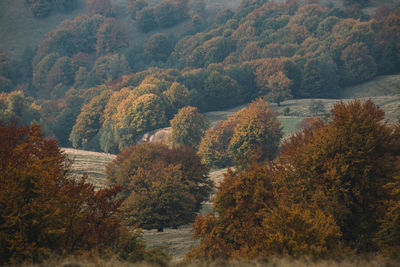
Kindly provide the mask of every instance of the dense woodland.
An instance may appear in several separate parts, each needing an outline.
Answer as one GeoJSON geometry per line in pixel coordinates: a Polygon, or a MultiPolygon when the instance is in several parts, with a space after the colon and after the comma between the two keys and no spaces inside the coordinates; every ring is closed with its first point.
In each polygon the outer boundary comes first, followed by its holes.
{"type": "MultiPolygon", "coordinates": [[[[400,122],[391,125],[384,119],[384,112],[370,100],[336,104],[328,116],[312,117],[303,123],[301,131],[284,140],[278,113],[270,109],[271,102],[279,106],[284,100],[306,98],[334,98],[345,87],[368,81],[379,75],[398,74],[400,70],[400,6],[382,3],[370,15],[363,11],[374,1],[362,0],[343,0],[337,5],[316,0],[296,1],[243,0],[236,9],[223,9],[214,15],[209,13],[204,0],[126,0],[126,10],[135,27],[148,36],[142,44],[129,39],[127,24],[117,16],[111,0],[86,0],[87,13],[64,21],[45,36],[38,47],[27,47],[19,58],[0,51],[0,264],[27,262],[40,263],[54,256],[75,255],[134,262],[145,261],[160,265],[166,265],[169,259],[164,250],[147,250],[139,229],[175,228],[193,222],[194,236],[200,244],[186,255],[186,261],[202,261],[265,258],[273,256],[307,257],[313,259],[339,259],[364,254],[381,256],[388,260],[400,260],[400,122]],[[97,190],[83,177],[75,180],[70,174],[71,163],[59,147],[68,147],[119,154],[106,168],[108,187],[97,190]],[[215,194],[212,214],[198,215],[203,202],[207,201],[215,188],[208,176],[209,169],[230,167],[215,194]],[[145,133],[171,125],[170,145],[137,142],[145,133]],[[213,127],[203,113],[249,104],[213,127]],[[165,30],[181,24],[190,25],[181,33],[167,34],[165,30]]],[[[26,6],[38,20],[63,12],[72,12],[81,2],[73,0],[26,0],[26,6]]],[[[311,113],[318,115],[322,108],[314,101],[311,113]]]]}

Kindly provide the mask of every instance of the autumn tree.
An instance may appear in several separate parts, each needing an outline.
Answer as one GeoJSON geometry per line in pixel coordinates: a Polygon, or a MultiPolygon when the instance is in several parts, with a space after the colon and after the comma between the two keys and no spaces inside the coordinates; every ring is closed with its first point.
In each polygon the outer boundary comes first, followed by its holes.
{"type": "Polygon", "coordinates": [[[186,260],[201,259],[205,260],[226,259],[252,259],[260,257],[280,256],[290,256],[295,258],[308,257],[315,259],[327,258],[337,256],[346,251],[340,241],[341,234],[332,216],[327,216],[317,207],[308,206],[304,203],[295,203],[287,199],[281,187],[284,187],[284,183],[280,184],[279,176],[282,168],[272,164],[254,164],[245,171],[234,172],[229,169],[215,196],[213,213],[198,216],[194,225],[194,237],[200,240],[199,247],[191,250],[186,256],[186,260]]]}
{"type": "Polygon", "coordinates": [[[276,103],[279,107],[281,102],[282,101],[283,101],[291,98],[292,96],[290,92],[290,86],[292,82],[287,78],[285,74],[281,72],[277,72],[272,75],[271,76],[268,81],[268,87],[270,90],[266,97],[269,101],[276,103]]]}
{"type": "Polygon", "coordinates": [[[374,58],[370,55],[368,47],[361,43],[355,43],[345,48],[342,52],[341,58],[344,64],[342,69],[346,84],[352,84],[360,82],[365,81],[372,78],[376,75],[377,70],[377,66],[374,58]]]}
{"type": "Polygon", "coordinates": [[[255,101],[246,109],[241,110],[237,116],[237,121],[232,138],[229,145],[229,149],[231,152],[236,164],[244,167],[250,162],[255,161],[259,162],[272,159],[276,156],[282,135],[282,128],[280,127],[280,123],[277,119],[277,114],[269,109],[268,103],[260,99],[255,101]]]}
{"type": "Polygon", "coordinates": [[[260,162],[273,159],[276,155],[282,135],[282,131],[280,123],[277,119],[277,114],[270,110],[268,104],[265,100],[259,99],[250,104],[248,108],[243,108],[234,114],[226,121],[222,121],[213,128],[207,131],[200,144],[199,151],[203,161],[208,165],[225,166],[234,162],[239,167],[246,167],[247,164],[254,161],[260,162]]]}
{"type": "Polygon", "coordinates": [[[208,170],[200,161],[194,150],[188,147],[182,147],[171,149],[162,144],[144,143],[124,149],[113,162],[106,167],[107,180],[112,184],[118,183],[124,185],[126,189],[122,193],[126,198],[123,205],[128,221],[133,225],[138,225],[145,229],[157,229],[162,232],[165,227],[174,228],[193,221],[202,204],[209,196],[212,184],[207,175],[208,170]]]}
{"type": "Polygon", "coordinates": [[[96,46],[96,51],[97,55],[103,55],[112,53],[116,53],[123,48],[128,46],[128,41],[125,30],[121,24],[117,20],[113,18],[106,18],[101,26],[97,32],[96,39],[97,37],[96,46]]]}
{"type": "MultiPolygon", "coordinates": [[[[360,252],[373,251],[377,249],[376,245],[373,240],[383,215],[383,203],[388,197],[386,184],[392,181],[396,173],[396,157],[399,147],[396,137],[391,127],[383,122],[385,113],[370,100],[363,103],[358,100],[354,100],[347,104],[341,102],[335,105],[332,111],[332,120],[328,123],[317,122],[304,130],[302,134],[293,137],[283,148],[281,158],[295,169],[293,180],[296,184],[296,188],[305,188],[295,194],[309,200],[315,190],[318,189],[323,193],[319,196],[323,210],[332,213],[342,233],[342,238],[346,244],[360,252]]],[[[290,184],[289,180],[285,181],[290,184]]]]}
{"type": "Polygon", "coordinates": [[[199,144],[202,137],[206,129],[209,128],[210,123],[208,118],[203,115],[199,113],[197,108],[189,106],[181,108],[178,112],[170,122],[171,126],[171,131],[170,140],[173,146],[190,146],[196,148],[199,144]]]}
{"type": "Polygon", "coordinates": [[[223,168],[224,167],[233,165],[233,159],[230,150],[228,149],[234,130],[236,124],[236,120],[230,118],[230,119],[221,121],[215,126],[207,130],[202,138],[198,148],[198,152],[202,159],[202,162],[208,166],[215,166],[223,168]]]}
{"type": "Polygon", "coordinates": [[[10,263],[40,263],[55,254],[62,256],[88,254],[95,248],[97,258],[110,258],[110,253],[122,260],[143,261],[148,253],[141,238],[140,234],[128,231],[122,224],[119,208],[121,204],[121,199],[115,197],[123,189],[117,185],[107,188],[96,190],[93,185],[86,182],[84,177],[78,181],[69,176],[70,161],[57,145],[56,141],[43,137],[39,125],[27,126],[20,126],[0,123],[0,180],[2,185],[0,189],[0,241],[2,245],[0,249],[0,263],[6,265],[10,263]]]}
{"type": "Polygon", "coordinates": [[[87,3],[86,3],[89,14],[90,15],[98,14],[106,16],[112,16],[113,12],[113,7],[110,0],[87,0],[87,3]]]}

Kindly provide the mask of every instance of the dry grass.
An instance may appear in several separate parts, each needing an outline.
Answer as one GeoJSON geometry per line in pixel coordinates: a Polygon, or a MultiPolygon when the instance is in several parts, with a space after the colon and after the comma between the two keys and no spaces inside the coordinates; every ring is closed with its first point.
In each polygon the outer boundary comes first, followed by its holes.
{"type": "Polygon", "coordinates": [[[72,170],[72,174],[77,177],[81,177],[85,172],[88,176],[88,181],[95,185],[97,187],[102,187],[106,185],[106,180],[105,169],[106,165],[114,159],[115,155],[111,154],[80,150],[69,148],[62,148],[69,158],[73,160],[72,170]]]}

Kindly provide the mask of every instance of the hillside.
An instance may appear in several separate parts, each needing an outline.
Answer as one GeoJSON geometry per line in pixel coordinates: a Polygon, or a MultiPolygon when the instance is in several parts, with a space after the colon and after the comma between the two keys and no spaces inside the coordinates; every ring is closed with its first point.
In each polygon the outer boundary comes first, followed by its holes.
{"type": "MultiPolygon", "coordinates": [[[[399,83],[400,75],[392,75],[377,78],[358,86],[346,88],[343,92],[344,95],[352,93],[351,97],[358,97],[364,100],[370,98],[384,110],[385,110],[387,119],[393,123],[400,117],[400,90],[399,83]],[[373,97],[363,97],[369,94],[373,97]],[[386,95],[382,95],[384,91],[386,95]]],[[[171,253],[174,262],[179,262],[190,249],[197,246],[198,242],[192,239],[191,225],[187,225],[174,229],[166,229],[161,234],[155,230],[143,230],[144,238],[149,248],[160,247],[168,248],[169,253],[171,253]]],[[[89,181],[100,187],[106,185],[104,169],[107,164],[115,158],[116,155],[65,148],[64,152],[74,160],[74,164],[72,165],[73,173],[80,176],[84,171],[89,175],[89,181]]],[[[309,109],[311,99],[297,99],[282,102],[281,106],[272,105],[273,109],[279,112],[288,107],[290,108],[290,114],[287,116],[279,116],[278,118],[281,122],[286,137],[298,130],[298,124],[311,115],[309,109]]],[[[226,119],[238,110],[244,107],[243,105],[235,108],[225,110],[206,113],[214,126],[218,121],[226,119]]],[[[152,139],[165,142],[169,130],[168,128],[148,134],[144,140],[151,141],[152,139]]],[[[225,169],[211,170],[209,175],[217,187],[224,178],[225,169]]],[[[329,111],[339,99],[317,99],[323,102],[326,111],[329,111]]],[[[212,202],[204,203],[201,213],[206,213],[212,211],[212,202]]],[[[342,101],[349,101],[349,98],[343,98],[342,101]]]]}
{"type": "MultiPolygon", "coordinates": [[[[87,14],[86,0],[78,0],[78,8],[72,12],[67,14],[58,12],[51,13],[48,17],[42,18],[35,18],[29,8],[25,1],[3,0],[0,3],[0,51],[4,50],[10,55],[18,58],[23,52],[26,47],[34,48],[38,46],[48,32],[55,29],[66,19],[72,19],[79,15],[87,14]]],[[[147,33],[143,33],[138,30],[127,12],[126,5],[128,0],[112,0],[116,17],[122,21],[128,31],[128,38],[132,44],[139,44],[145,41],[153,32],[147,33]]],[[[224,8],[236,8],[239,4],[241,0],[234,0],[230,1],[222,0],[206,0],[206,6],[208,13],[213,14],[224,8]]],[[[169,34],[173,34],[177,36],[187,30],[191,23],[189,20],[174,27],[161,31],[169,34]]],[[[162,0],[152,0],[151,3],[154,4],[162,0]]]]}

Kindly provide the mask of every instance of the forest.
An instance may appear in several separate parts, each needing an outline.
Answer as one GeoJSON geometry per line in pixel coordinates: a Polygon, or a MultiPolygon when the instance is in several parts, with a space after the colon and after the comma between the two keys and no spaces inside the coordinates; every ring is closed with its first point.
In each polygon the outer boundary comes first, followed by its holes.
{"type": "Polygon", "coordinates": [[[18,10],[31,24],[45,25],[46,31],[28,36],[18,35],[18,46],[10,36],[12,17],[0,11],[0,265],[19,264],[58,264],[69,257],[103,265],[107,262],[138,263],[160,266],[208,264],[224,265],[237,261],[260,261],[267,265],[274,257],[315,262],[326,260],[343,261],[360,258],[396,266],[400,260],[400,103],[396,98],[400,93],[400,5],[399,1],[349,0],[283,0],[279,1],[257,0],[227,1],[191,0],[26,0],[9,4],[8,11],[18,10]],[[143,232],[153,229],[159,232],[191,225],[195,244],[180,262],[174,261],[167,248],[147,246],[143,232]],[[96,186],[87,174],[74,175],[74,161],[63,151],[64,147],[117,155],[102,167],[106,185],[96,186]],[[395,81],[390,94],[378,86],[366,99],[345,99],[352,89],[388,77],[395,81]],[[143,142],[145,136],[166,128],[169,135],[160,142],[143,142]],[[302,118],[295,130],[288,131],[281,116],[302,118]],[[287,103],[311,101],[304,116],[287,103]],[[220,183],[210,178],[210,171],[224,170],[224,178],[220,183]],[[214,120],[208,115],[226,110],[235,110],[223,119],[214,120]],[[377,105],[375,96],[389,96],[377,105]],[[338,100],[326,109],[324,100],[338,100]],[[211,203],[209,212],[204,212],[205,203],[211,203]]]}

